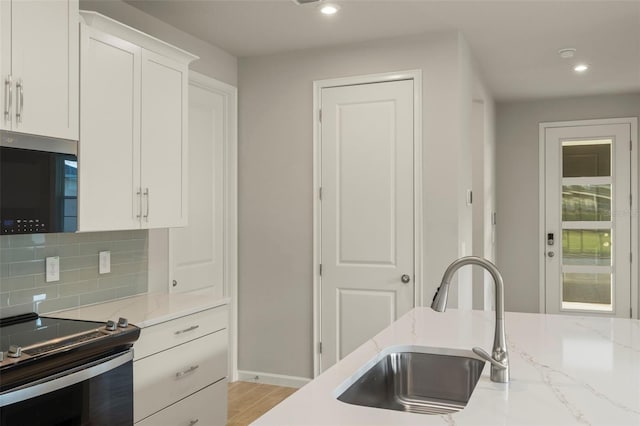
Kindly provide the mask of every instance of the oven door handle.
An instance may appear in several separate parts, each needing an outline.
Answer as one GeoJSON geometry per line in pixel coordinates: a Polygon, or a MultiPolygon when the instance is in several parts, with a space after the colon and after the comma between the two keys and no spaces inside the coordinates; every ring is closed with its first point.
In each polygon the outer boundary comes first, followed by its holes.
{"type": "Polygon", "coordinates": [[[13,389],[8,390],[0,394],[0,408],[12,404],[53,392],[73,385],[105,373],[133,360],[133,351],[130,349],[125,352],[95,361],[57,374],[13,389]]]}

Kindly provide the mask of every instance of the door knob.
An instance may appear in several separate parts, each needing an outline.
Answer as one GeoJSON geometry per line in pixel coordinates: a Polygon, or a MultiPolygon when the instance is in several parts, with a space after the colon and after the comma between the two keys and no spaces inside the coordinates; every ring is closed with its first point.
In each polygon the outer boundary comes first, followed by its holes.
{"type": "Polygon", "coordinates": [[[401,278],[402,283],[406,283],[405,284],[410,282],[410,276],[406,274],[403,274],[401,277],[401,278]]]}
{"type": "Polygon", "coordinates": [[[554,257],[555,255],[556,254],[552,251],[550,251],[547,253],[548,257],[554,257]]]}

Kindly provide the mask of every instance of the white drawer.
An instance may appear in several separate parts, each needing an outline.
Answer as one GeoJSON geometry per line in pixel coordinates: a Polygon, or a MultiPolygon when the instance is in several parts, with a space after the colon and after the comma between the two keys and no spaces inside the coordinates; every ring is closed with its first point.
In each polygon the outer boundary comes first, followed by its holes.
{"type": "Polygon", "coordinates": [[[138,421],[207,386],[225,377],[227,373],[227,329],[194,340],[174,348],[159,353],[134,362],[133,370],[134,376],[134,421],[138,421]]]}
{"type": "Polygon", "coordinates": [[[225,426],[227,418],[227,380],[224,379],[196,393],[137,423],[136,426],[225,426]]]}
{"type": "Polygon", "coordinates": [[[227,328],[228,320],[228,311],[226,306],[222,306],[172,320],[148,327],[142,329],[139,340],[134,345],[134,359],[138,360],[166,349],[173,347],[219,330],[227,328]]]}

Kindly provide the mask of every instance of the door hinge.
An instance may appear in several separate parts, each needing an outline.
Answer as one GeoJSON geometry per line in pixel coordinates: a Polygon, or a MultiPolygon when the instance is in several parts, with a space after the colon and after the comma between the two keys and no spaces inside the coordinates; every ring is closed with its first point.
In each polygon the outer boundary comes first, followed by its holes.
{"type": "Polygon", "coordinates": [[[322,264],[319,264],[319,275],[322,276],[322,264]]]}
{"type": "Polygon", "coordinates": [[[632,253],[630,253],[630,256],[629,256],[631,264],[633,262],[632,255],[632,253]]]}
{"type": "Polygon", "coordinates": [[[323,110],[319,109],[319,120],[321,124],[322,121],[322,111],[323,110]]]}
{"type": "Polygon", "coordinates": [[[319,342],[319,353],[322,354],[322,348],[323,350],[322,346],[322,342],[319,342]]]}
{"type": "Polygon", "coordinates": [[[630,310],[630,318],[633,318],[632,309],[631,307],[630,310]]]}
{"type": "Polygon", "coordinates": [[[630,194],[629,197],[630,202],[630,206],[632,206],[632,200],[633,202],[632,198],[632,194],[630,194]]]}
{"type": "Polygon", "coordinates": [[[630,151],[632,151],[632,139],[631,141],[630,139],[629,144],[630,151]]]}
{"type": "Polygon", "coordinates": [[[321,186],[319,189],[319,200],[322,200],[323,193],[323,189],[321,186]]]}

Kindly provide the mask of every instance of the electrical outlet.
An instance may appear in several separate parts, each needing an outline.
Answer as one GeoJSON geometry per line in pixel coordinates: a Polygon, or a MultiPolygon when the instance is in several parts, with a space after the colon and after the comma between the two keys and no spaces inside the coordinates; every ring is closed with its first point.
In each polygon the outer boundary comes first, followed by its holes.
{"type": "Polygon", "coordinates": [[[110,251],[101,251],[103,252],[99,252],[99,274],[104,274],[109,273],[111,272],[110,268],[111,264],[110,257],[110,251]]]}
{"type": "Polygon", "coordinates": [[[59,276],[60,271],[59,264],[59,255],[54,257],[46,257],[46,282],[52,282],[59,281],[60,277],[59,276]]]}

